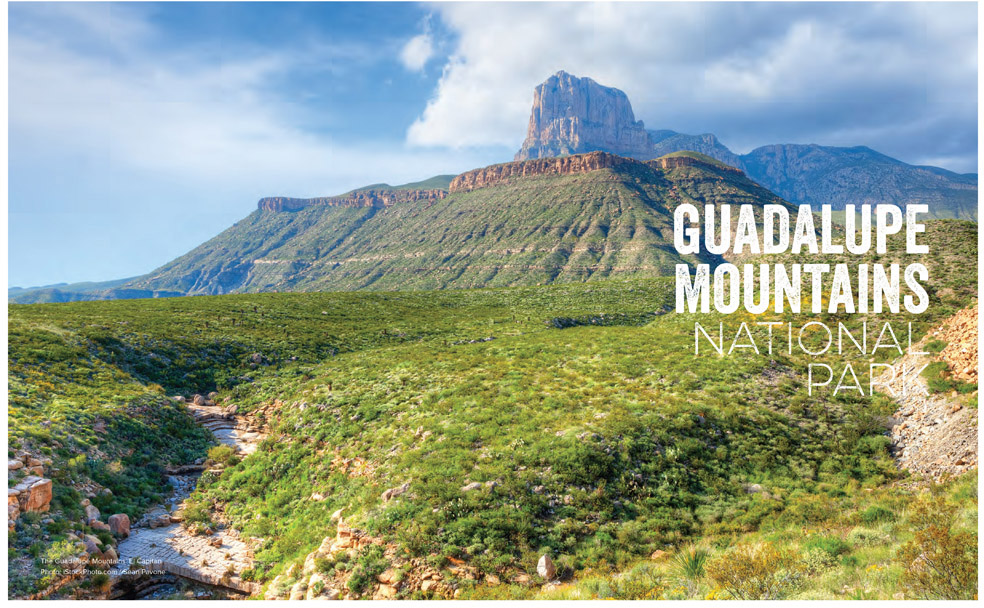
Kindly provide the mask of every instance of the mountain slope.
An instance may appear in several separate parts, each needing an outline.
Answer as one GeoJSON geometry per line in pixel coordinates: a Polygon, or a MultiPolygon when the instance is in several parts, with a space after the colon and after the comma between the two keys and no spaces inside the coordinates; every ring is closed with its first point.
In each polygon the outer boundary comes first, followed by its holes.
{"type": "Polygon", "coordinates": [[[628,97],[618,89],[603,86],[588,78],[579,78],[562,71],[549,78],[535,89],[531,117],[526,139],[515,159],[520,160],[597,150],[621,154],[643,160],[659,157],[675,151],[691,150],[703,153],[742,170],[755,181],[790,201],[799,204],[830,204],[841,210],[848,203],[928,204],[932,218],[977,219],[977,176],[957,174],[937,167],[913,166],[865,147],[834,147],[794,144],[771,145],[758,148],[745,155],[736,155],[711,134],[689,135],[667,130],[646,130],[642,121],[636,121],[628,97]]]}
{"type": "MultiPolygon", "coordinates": [[[[409,190],[388,194],[373,190],[322,199],[262,199],[257,211],[208,242],[155,271],[124,285],[130,289],[191,295],[271,291],[432,289],[527,285],[618,278],[670,276],[679,261],[697,262],[698,258],[678,256],[672,244],[672,210],[681,202],[744,203],[764,204],[783,201],[730,167],[688,153],[645,163],[601,152],[564,158],[500,164],[459,175],[446,190],[409,190]]],[[[712,255],[699,260],[717,261],[712,255]]]]}

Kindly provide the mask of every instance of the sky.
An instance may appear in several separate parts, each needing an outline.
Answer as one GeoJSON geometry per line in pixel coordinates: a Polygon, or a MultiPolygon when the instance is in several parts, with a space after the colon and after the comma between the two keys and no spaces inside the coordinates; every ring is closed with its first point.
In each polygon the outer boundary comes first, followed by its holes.
{"type": "Polygon", "coordinates": [[[379,182],[398,184],[510,160],[524,138],[534,87],[560,69],[624,90],[647,128],[714,134],[738,154],[773,142],[866,146],[913,164],[931,164],[962,173],[977,171],[977,8],[975,3],[434,3],[31,3],[10,3],[8,29],[9,285],[22,287],[67,282],[108,280],[144,274],[193,248],[253,211],[261,196],[324,196],[379,182]]]}

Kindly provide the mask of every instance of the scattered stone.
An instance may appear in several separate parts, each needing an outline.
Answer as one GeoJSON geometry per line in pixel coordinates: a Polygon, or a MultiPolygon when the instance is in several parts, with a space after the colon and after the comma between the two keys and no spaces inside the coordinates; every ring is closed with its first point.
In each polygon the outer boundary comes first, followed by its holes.
{"type": "Polygon", "coordinates": [[[206,401],[205,397],[199,394],[195,394],[192,399],[194,405],[199,406],[204,406],[206,401]]]}
{"type": "Polygon", "coordinates": [[[483,483],[477,482],[472,482],[460,488],[462,492],[466,492],[481,488],[483,483]]]}
{"type": "Polygon", "coordinates": [[[381,497],[384,502],[387,502],[397,497],[402,495],[408,491],[410,486],[410,482],[407,482],[402,485],[397,487],[388,489],[382,493],[381,497]]]}
{"type": "Polygon", "coordinates": [[[20,469],[25,465],[22,461],[15,459],[8,459],[8,471],[11,471],[20,469]]]}
{"type": "Polygon", "coordinates": [[[548,581],[553,580],[556,574],[556,568],[550,557],[547,555],[542,555],[537,564],[537,573],[544,579],[548,581]]]}

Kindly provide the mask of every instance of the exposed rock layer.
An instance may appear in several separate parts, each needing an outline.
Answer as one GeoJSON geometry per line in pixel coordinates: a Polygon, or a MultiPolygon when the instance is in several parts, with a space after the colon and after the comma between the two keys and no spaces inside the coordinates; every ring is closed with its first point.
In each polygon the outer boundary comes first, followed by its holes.
{"type": "Polygon", "coordinates": [[[268,211],[296,211],[309,206],[316,205],[332,207],[350,207],[354,208],[365,207],[388,207],[400,203],[420,201],[434,201],[442,199],[448,195],[447,191],[435,189],[425,190],[360,190],[342,196],[310,198],[270,197],[262,198],[258,203],[258,209],[268,211]]]}

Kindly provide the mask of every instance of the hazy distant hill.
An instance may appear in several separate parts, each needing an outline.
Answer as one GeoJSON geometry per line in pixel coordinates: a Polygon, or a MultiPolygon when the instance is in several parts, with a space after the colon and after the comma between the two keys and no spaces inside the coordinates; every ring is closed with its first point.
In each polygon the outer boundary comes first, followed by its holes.
{"type": "Polygon", "coordinates": [[[562,71],[549,78],[535,89],[532,111],[526,139],[515,160],[581,153],[600,150],[644,160],[658,157],[679,150],[699,151],[745,171],[749,177],[791,202],[817,205],[828,203],[841,210],[848,203],[929,204],[931,217],[977,219],[977,174],[959,174],[936,167],[913,166],[862,146],[849,148],[794,144],[763,146],[741,156],[735,154],[711,134],[689,135],[667,130],[646,130],[642,120],[637,122],[626,94],[618,89],[603,86],[588,78],[579,78],[562,71]]]}

